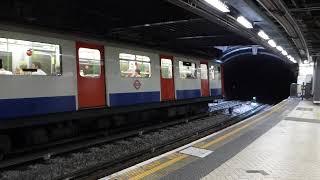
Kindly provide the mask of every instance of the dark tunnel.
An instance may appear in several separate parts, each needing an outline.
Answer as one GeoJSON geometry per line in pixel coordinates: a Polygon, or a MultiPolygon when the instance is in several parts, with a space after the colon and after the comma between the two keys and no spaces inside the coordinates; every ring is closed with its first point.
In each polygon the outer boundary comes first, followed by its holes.
{"type": "Polygon", "coordinates": [[[223,64],[224,70],[224,77],[225,95],[227,99],[252,100],[253,97],[256,97],[258,102],[272,104],[276,103],[286,98],[290,95],[290,87],[291,83],[295,83],[297,79],[297,65],[291,64],[286,63],[278,58],[267,54],[261,54],[253,55],[250,53],[246,54],[240,55],[230,59],[223,64]]]}

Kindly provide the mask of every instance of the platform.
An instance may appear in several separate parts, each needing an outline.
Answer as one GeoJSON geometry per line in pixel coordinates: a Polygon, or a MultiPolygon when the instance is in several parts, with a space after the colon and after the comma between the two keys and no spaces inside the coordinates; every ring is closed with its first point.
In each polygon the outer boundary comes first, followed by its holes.
{"type": "Polygon", "coordinates": [[[181,179],[185,180],[206,179],[210,180],[253,179],[320,179],[320,153],[319,149],[320,145],[320,106],[313,105],[312,102],[295,99],[287,99],[268,110],[233,126],[199,140],[190,144],[147,161],[104,178],[102,179],[153,179],[174,180],[181,179]]]}

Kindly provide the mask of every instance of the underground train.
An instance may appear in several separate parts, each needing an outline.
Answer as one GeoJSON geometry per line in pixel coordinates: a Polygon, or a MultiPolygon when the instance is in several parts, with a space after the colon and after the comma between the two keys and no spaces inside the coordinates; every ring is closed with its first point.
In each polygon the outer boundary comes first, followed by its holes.
{"type": "Polygon", "coordinates": [[[221,96],[221,86],[220,65],[212,62],[176,54],[127,46],[119,44],[110,44],[101,41],[54,37],[0,30],[0,58],[2,59],[3,69],[10,74],[0,73],[0,82],[1,86],[0,97],[0,119],[4,119],[60,112],[75,111],[91,108],[129,106],[140,104],[159,103],[163,101],[178,101],[183,99],[196,98],[203,96],[221,96]],[[39,75],[38,71],[45,72],[39,75]],[[34,64],[41,66],[36,68],[34,64]]]}
{"type": "Polygon", "coordinates": [[[223,83],[222,69],[219,63],[203,59],[184,55],[172,52],[168,52],[140,47],[117,42],[107,42],[75,36],[18,27],[6,26],[1,26],[0,35],[0,84],[1,88],[0,95],[0,152],[7,152],[15,144],[20,145],[23,138],[25,144],[39,144],[76,135],[89,129],[108,129],[118,127],[127,123],[135,124],[140,121],[147,121],[151,119],[167,119],[202,113],[207,105],[214,98],[221,97],[223,83]]]}

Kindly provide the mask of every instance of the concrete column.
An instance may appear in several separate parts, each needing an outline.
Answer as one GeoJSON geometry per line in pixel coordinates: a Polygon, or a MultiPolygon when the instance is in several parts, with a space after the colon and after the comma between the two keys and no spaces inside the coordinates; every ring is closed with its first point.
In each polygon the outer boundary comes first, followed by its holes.
{"type": "Polygon", "coordinates": [[[314,63],[313,81],[313,102],[316,103],[320,103],[320,59],[318,58],[317,58],[314,63]]]}

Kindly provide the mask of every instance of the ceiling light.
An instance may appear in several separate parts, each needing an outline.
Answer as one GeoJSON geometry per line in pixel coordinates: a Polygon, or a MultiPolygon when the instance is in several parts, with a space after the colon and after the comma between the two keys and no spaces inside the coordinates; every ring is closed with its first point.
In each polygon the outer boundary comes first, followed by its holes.
{"type": "Polygon", "coordinates": [[[268,43],[271,47],[276,47],[277,46],[275,42],[273,41],[275,40],[269,40],[268,43]]]}
{"type": "Polygon", "coordinates": [[[247,19],[242,16],[239,16],[237,19],[238,22],[245,27],[250,29],[254,27],[253,26],[252,23],[247,20],[247,19]]]}
{"type": "Polygon", "coordinates": [[[283,55],[287,56],[288,55],[287,51],[283,50],[282,53],[283,55]]]}
{"type": "Polygon", "coordinates": [[[281,52],[282,51],[284,51],[284,49],[280,46],[275,47],[277,48],[277,50],[281,52]]]}
{"type": "Polygon", "coordinates": [[[261,29],[258,33],[259,36],[265,40],[269,40],[270,39],[269,36],[263,31],[261,29]]]}
{"type": "Polygon", "coordinates": [[[291,62],[296,63],[298,62],[290,55],[287,56],[287,57],[291,62]]]}
{"type": "Polygon", "coordinates": [[[226,5],[222,2],[219,0],[204,0],[215,8],[222,12],[226,12],[224,13],[230,12],[230,11],[227,5],[226,5]]]}

